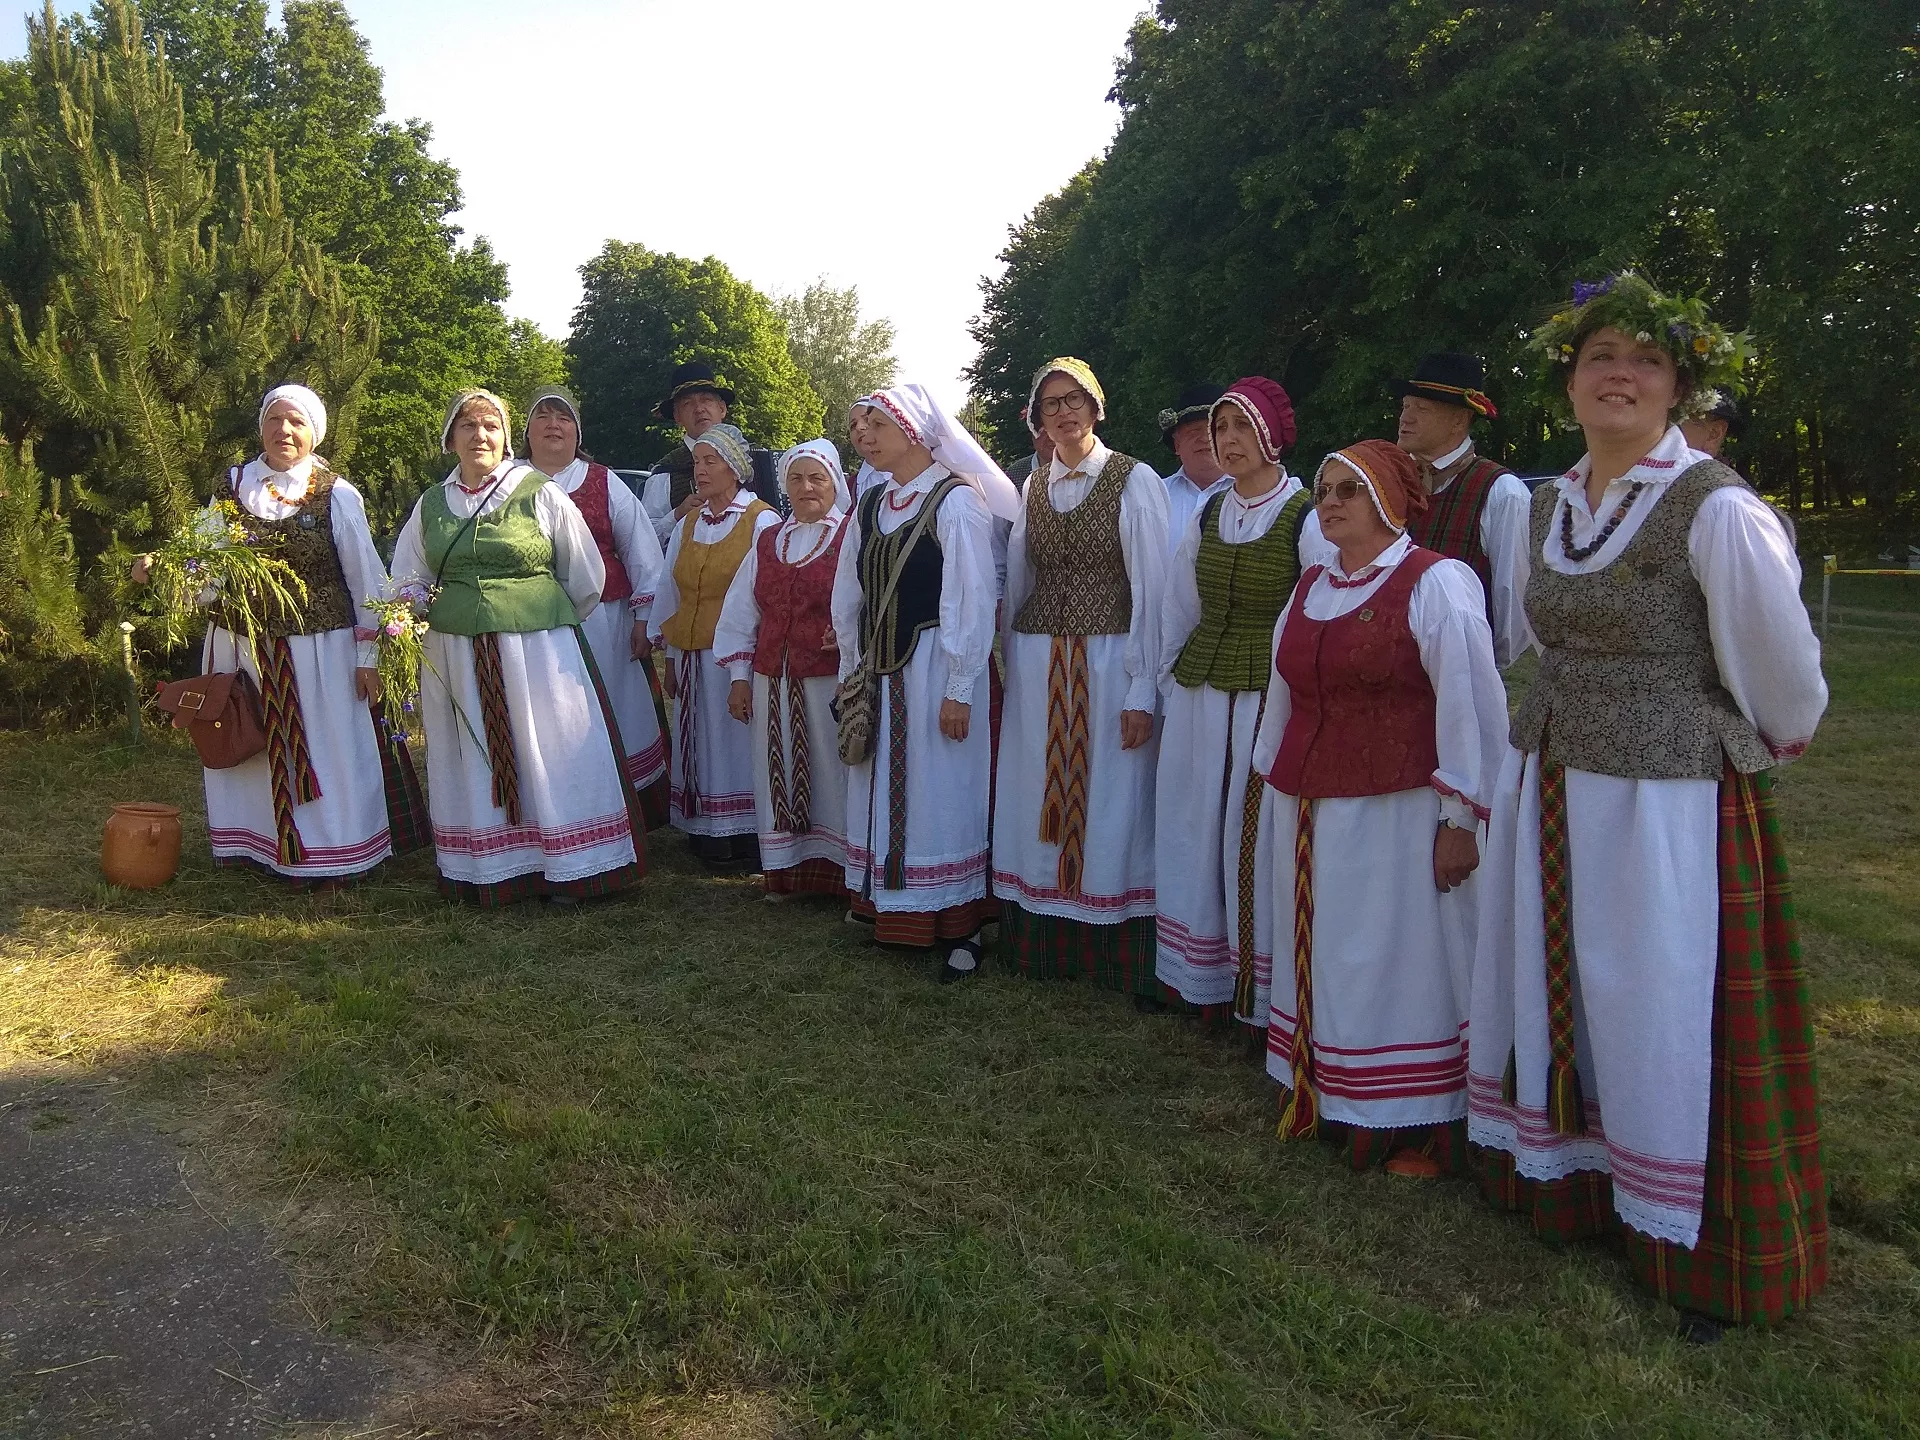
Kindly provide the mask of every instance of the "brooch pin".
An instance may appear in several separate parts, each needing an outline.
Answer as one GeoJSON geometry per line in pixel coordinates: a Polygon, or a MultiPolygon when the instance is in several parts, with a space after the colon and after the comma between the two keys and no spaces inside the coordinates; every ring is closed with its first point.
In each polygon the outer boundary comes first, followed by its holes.
{"type": "Polygon", "coordinates": [[[1359,611],[1359,619],[1363,622],[1370,622],[1374,617],[1374,611],[1370,608],[1364,608],[1359,611]]]}
{"type": "Polygon", "coordinates": [[[302,513],[298,518],[298,522],[301,528],[308,530],[314,529],[317,523],[316,519],[311,513],[302,513]]]}

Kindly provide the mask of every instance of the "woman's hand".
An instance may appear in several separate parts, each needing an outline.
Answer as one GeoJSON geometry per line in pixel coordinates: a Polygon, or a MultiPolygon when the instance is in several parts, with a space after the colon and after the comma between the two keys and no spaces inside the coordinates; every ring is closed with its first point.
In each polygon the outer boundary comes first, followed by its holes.
{"type": "Polygon", "coordinates": [[[837,637],[833,628],[829,627],[823,633],[821,645],[823,651],[837,653],[838,649],[837,637]]]}
{"type": "Polygon", "coordinates": [[[370,705],[378,704],[382,696],[383,690],[381,679],[377,669],[369,667],[356,667],[354,674],[355,689],[358,697],[370,705]]]}
{"type": "Polygon", "coordinates": [[[1462,885],[1477,867],[1480,860],[1474,831],[1442,824],[1436,834],[1433,855],[1435,884],[1439,891],[1448,892],[1462,885]]]}
{"type": "Polygon", "coordinates": [[[1154,724],[1151,712],[1136,710],[1123,710],[1121,716],[1121,745],[1123,750],[1135,749],[1145,744],[1152,738],[1154,724]]]}
{"type": "Polygon", "coordinates": [[[660,667],[660,677],[663,691],[668,699],[678,699],[678,681],[677,670],[669,654],[667,663],[660,667]]]}
{"type": "Polygon", "coordinates": [[[651,657],[653,646],[647,634],[647,621],[637,619],[633,623],[630,639],[630,655],[633,660],[644,662],[651,657]]]}
{"type": "Polygon", "coordinates": [[[151,572],[151,564],[152,558],[150,554],[142,554],[133,560],[130,570],[130,576],[132,583],[142,585],[149,583],[151,572]]]}
{"type": "Polygon", "coordinates": [[[949,699],[942,700],[938,725],[943,736],[955,742],[962,742],[967,739],[970,728],[970,705],[949,699]]]}
{"type": "Polygon", "coordinates": [[[752,715],[752,689],[751,682],[747,680],[733,680],[729,686],[728,709],[733,718],[742,723],[749,723],[752,715]]]}

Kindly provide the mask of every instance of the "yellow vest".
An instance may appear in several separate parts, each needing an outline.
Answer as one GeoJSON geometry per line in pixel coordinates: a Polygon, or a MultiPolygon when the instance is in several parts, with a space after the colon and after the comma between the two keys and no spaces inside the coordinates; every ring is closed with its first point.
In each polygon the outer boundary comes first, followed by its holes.
{"type": "Polygon", "coordinates": [[[707,650],[713,647],[716,625],[727,590],[756,538],[757,516],[772,509],[756,498],[749,503],[725,537],[711,544],[698,543],[691,538],[702,511],[698,508],[680,521],[684,528],[673,574],[679,597],[678,609],[661,627],[665,641],[679,650],[707,650]]]}

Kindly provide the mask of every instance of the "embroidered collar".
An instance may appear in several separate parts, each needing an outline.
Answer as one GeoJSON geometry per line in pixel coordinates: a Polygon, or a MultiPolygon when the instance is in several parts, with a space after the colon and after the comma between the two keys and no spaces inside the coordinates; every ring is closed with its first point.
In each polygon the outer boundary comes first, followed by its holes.
{"type": "Polygon", "coordinates": [[[725,521],[728,517],[741,513],[746,509],[751,497],[745,489],[741,487],[723,510],[716,516],[704,504],[698,512],[699,520],[710,525],[717,525],[725,521]]]}
{"type": "MultiPolygon", "coordinates": [[[[1608,491],[1627,488],[1635,484],[1659,485],[1672,480],[1692,465],[1710,457],[1691,449],[1686,443],[1683,432],[1676,426],[1670,426],[1656,446],[1608,486],[1608,491]]],[[[1592,469],[1591,454],[1585,455],[1567,472],[1556,481],[1564,498],[1571,502],[1575,495],[1580,495],[1584,509],[1584,491],[1592,469]]]]}

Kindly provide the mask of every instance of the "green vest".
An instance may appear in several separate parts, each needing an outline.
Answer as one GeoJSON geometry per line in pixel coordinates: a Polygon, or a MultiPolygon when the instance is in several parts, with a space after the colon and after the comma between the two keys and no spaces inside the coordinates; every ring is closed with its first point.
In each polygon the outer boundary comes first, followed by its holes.
{"type": "Polygon", "coordinates": [[[444,484],[431,488],[421,500],[422,543],[428,565],[441,589],[427,615],[431,628],[451,634],[526,633],[576,626],[580,617],[553,572],[553,545],[538,523],[535,506],[537,494],[549,477],[529,470],[503,506],[470,522],[454,516],[447,503],[444,484]]]}
{"type": "Polygon", "coordinates": [[[1312,498],[1304,489],[1283,502],[1281,512],[1264,536],[1242,544],[1228,544],[1218,537],[1218,518],[1225,494],[1214,495],[1203,508],[1195,574],[1203,613],[1172,670],[1179,684],[1193,689],[1204,683],[1226,692],[1265,690],[1269,680],[1274,629],[1299,575],[1298,538],[1312,498]]]}

